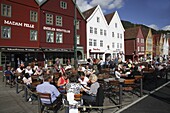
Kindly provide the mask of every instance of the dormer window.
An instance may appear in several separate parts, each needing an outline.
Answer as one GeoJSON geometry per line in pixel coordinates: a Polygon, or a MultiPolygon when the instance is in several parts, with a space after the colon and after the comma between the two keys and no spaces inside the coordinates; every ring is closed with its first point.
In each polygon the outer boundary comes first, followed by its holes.
{"type": "Polygon", "coordinates": [[[63,1],[60,1],[60,8],[65,9],[67,9],[67,3],[63,1]]]}

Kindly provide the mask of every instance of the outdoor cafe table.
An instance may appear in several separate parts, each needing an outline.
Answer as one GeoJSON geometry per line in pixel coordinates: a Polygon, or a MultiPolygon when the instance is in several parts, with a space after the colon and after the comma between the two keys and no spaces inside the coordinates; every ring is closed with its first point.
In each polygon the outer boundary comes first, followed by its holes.
{"type": "Polygon", "coordinates": [[[113,78],[108,78],[103,80],[106,82],[108,82],[113,80],[118,81],[119,81],[119,103],[121,109],[122,103],[122,84],[123,84],[125,79],[121,78],[117,79],[113,78]]]}

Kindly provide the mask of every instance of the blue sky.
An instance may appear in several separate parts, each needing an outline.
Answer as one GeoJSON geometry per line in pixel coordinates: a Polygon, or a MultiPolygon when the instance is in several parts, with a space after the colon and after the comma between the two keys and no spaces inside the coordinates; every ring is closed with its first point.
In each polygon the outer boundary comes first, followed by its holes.
{"type": "Polygon", "coordinates": [[[77,3],[81,11],[84,11],[97,5],[100,5],[102,9],[105,14],[113,12],[117,10],[121,19],[124,20],[130,21],[130,22],[138,24],[143,24],[153,28],[157,30],[159,29],[170,30],[170,0],[77,0],[77,3]]]}

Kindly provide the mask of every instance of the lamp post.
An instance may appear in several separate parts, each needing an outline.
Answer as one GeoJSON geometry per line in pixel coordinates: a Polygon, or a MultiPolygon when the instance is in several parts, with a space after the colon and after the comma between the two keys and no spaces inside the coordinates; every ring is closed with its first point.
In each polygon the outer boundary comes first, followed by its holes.
{"type": "Polygon", "coordinates": [[[78,66],[77,63],[78,65],[77,58],[77,28],[76,30],[77,17],[76,8],[77,10],[76,5],[76,0],[74,0],[74,66],[76,70],[78,66]]]}

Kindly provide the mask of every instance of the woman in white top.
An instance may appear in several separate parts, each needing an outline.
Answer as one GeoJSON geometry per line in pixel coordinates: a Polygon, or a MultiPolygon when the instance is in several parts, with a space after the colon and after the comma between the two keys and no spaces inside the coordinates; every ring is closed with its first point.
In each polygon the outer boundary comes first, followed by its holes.
{"type": "Polygon", "coordinates": [[[81,71],[79,72],[78,72],[80,76],[81,77],[77,80],[79,81],[81,85],[86,86],[87,86],[88,81],[89,83],[89,78],[85,76],[85,73],[81,71]]]}

